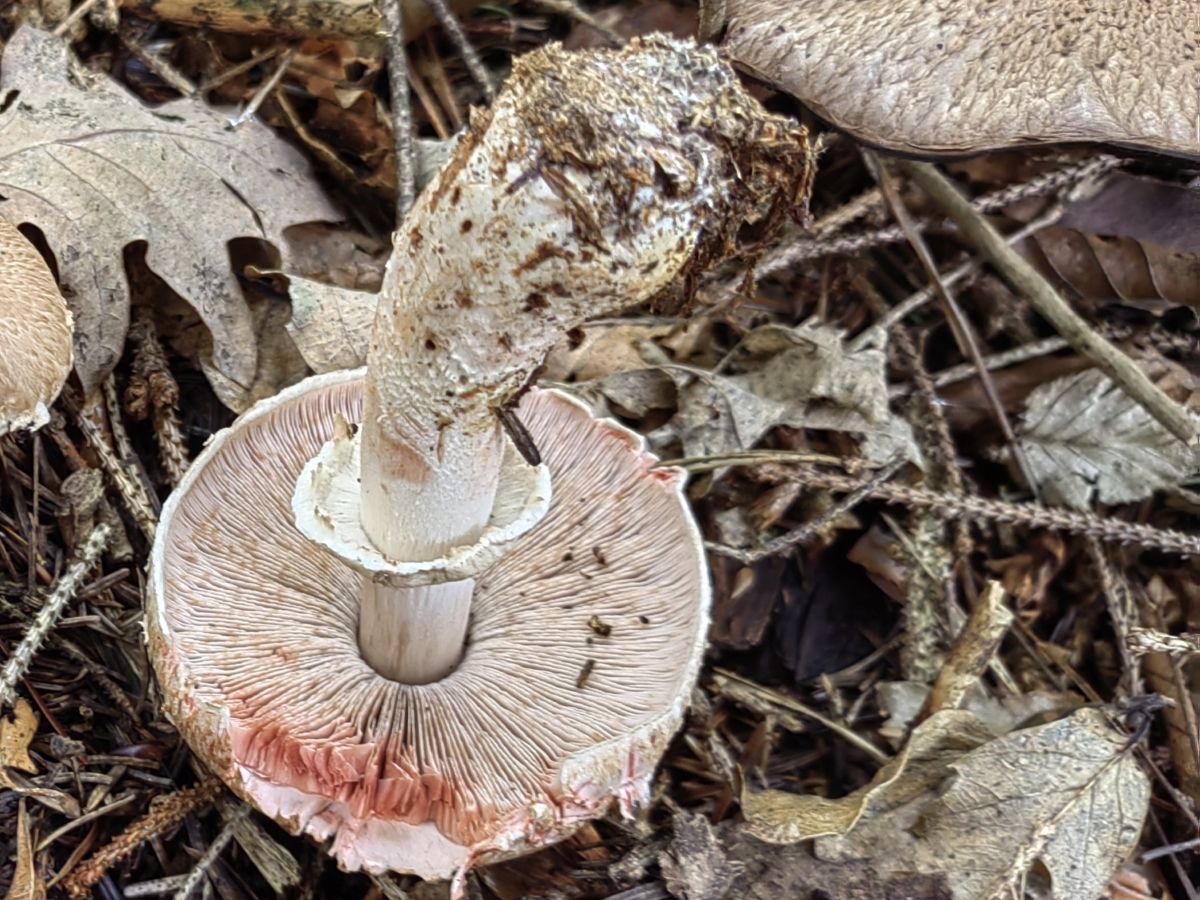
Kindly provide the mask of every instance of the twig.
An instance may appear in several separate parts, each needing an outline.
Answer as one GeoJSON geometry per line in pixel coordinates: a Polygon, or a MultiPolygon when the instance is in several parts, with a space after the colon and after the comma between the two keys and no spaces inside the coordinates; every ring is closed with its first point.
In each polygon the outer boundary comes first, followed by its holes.
{"type": "Polygon", "coordinates": [[[193,891],[198,887],[210,868],[235,836],[237,826],[249,813],[249,806],[242,804],[230,815],[217,835],[189,873],[187,879],[174,895],[174,900],[188,900],[193,891]]]}
{"type": "Polygon", "coordinates": [[[994,383],[988,373],[971,325],[947,287],[939,272],[928,246],[917,230],[911,215],[904,204],[888,171],[873,152],[866,151],[866,158],[878,181],[890,210],[897,221],[928,279],[961,353],[971,360],[977,371],[989,405],[1027,484],[1036,495],[1037,485],[1021,442],[1012,427],[994,383]]]}
{"type": "Polygon", "coordinates": [[[98,0],[85,0],[79,5],[60,23],[54,29],[52,33],[55,37],[60,37],[64,35],[85,15],[100,1],[98,0]]]}
{"type": "Polygon", "coordinates": [[[387,51],[397,188],[396,213],[396,227],[399,228],[405,216],[415,201],[415,175],[413,134],[407,70],[407,62],[401,0],[381,0],[382,13],[387,34],[387,51]]]}
{"type": "Polygon", "coordinates": [[[988,259],[1021,295],[1080,352],[1087,356],[1117,384],[1168,430],[1190,446],[1200,442],[1195,420],[1163,391],[1128,357],[1089,326],[1033,267],[1008,245],[1005,239],[935,167],[927,163],[898,159],[895,164],[922,187],[929,195],[956,223],[965,235],[988,259]]]}
{"type": "Polygon", "coordinates": [[[789,464],[807,464],[845,466],[850,461],[837,457],[804,451],[774,450],[745,450],[699,457],[684,457],[660,461],[655,467],[672,467],[681,468],[691,472],[705,472],[732,466],[747,466],[773,462],[789,464]]]}
{"type": "Polygon", "coordinates": [[[718,667],[713,669],[713,685],[717,693],[725,693],[726,685],[737,685],[751,690],[767,699],[772,704],[815,721],[837,734],[849,743],[857,747],[882,766],[892,759],[883,751],[844,725],[828,718],[810,707],[792,698],[765,687],[732,671],[718,667]]]}
{"type": "Polygon", "coordinates": [[[148,813],[128,826],[117,836],[62,882],[63,889],[72,900],[85,900],[92,886],[102,879],[108,869],[133,853],[142,842],[175,826],[187,815],[209,804],[218,794],[223,787],[218,779],[211,777],[198,785],[154,800],[148,813]]]}
{"type": "Polygon", "coordinates": [[[131,53],[166,84],[185,97],[195,96],[196,88],[187,77],[153,53],[147,50],[138,43],[134,28],[127,24],[121,24],[117,30],[118,39],[131,53]]]}
{"type": "Polygon", "coordinates": [[[438,22],[460,54],[465,65],[472,78],[480,87],[489,103],[495,100],[496,93],[494,83],[477,52],[466,36],[456,16],[449,8],[444,0],[425,0],[438,22]]]}
{"type": "Polygon", "coordinates": [[[228,129],[236,129],[254,117],[260,107],[265,100],[277,87],[295,57],[297,51],[297,47],[290,47],[284,54],[269,78],[256,92],[242,112],[229,122],[228,129]]]}
{"type": "MultiPolygon", "coordinates": [[[[1189,557],[1200,556],[1200,535],[1165,529],[1058,508],[1043,507],[1031,504],[1009,503],[968,495],[954,495],[888,483],[874,486],[867,493],[872,498],[913,508],[926,509],[945,519],[964,518],[970,520],[1007,524],[1093,536],[1102,541],[1123,545],[1132,544],[1144,549],[1154,549],[1189,557]]],[[[817,489],[846,492],[856,491],[865,483],[857,478],[810,469],[800,466],[785,475],[817,489]]]]}
{"type": "Polygon", "coordinates": [[[237,64],[205,81],[197,88],[197,92],[202,95],[211,92],[239,75],[272,58],[280,52],[280,46],[274,46],[265,50],[257,52],[247,59],[237,64]]]}
{"type": "MultiPolygon", "coordinates": [[[[932,287],[926,287],[916,292],[889,310],[887,314],[848,343],[848,352],[856,352],[873,343],[879,331],[890,329],[893,324],[902,320],[935,297],[932,287]]],[[[1040,230],[1051,225],[1061,217],[1061,205],[1055,204],[1049,211],[1003,238],[1010,245],[1015,245],[1040,230]]],[[[977,260],[969,259],[940,278],[946,287],[955,287],[961,282],[968,285],[982,270],[982,266],[977,260]]]]}
{"type": "Polygon", "coordinates": [[[29,628],[0,673],[0,713],[12,703],[16,695],[16,685],[27,670],[33,658],[58,620],[66,606],[74,597],[83,579],[99,558],[111,535],[111,528],[102,524],[97,526],[79,548],[78,554],[57,582],[29,628]]]}
{"type": "Polygon", "coordinates": [[[745,550],[713,542],[705,542],[706,549],[733,558],[745,565],[751,565],[769,556],[776,555],[810,539],[846,512],[864,500],[874,488],[887,481],[905,464],[905,460],[899,459],[893,461],[873,475],[871,479],[833,505],[818,517],[752,550],[745,550]]]}

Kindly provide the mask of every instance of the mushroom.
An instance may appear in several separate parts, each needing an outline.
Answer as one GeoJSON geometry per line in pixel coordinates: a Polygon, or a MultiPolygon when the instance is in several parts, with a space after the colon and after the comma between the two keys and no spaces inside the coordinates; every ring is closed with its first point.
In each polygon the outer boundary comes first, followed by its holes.
{"type": "Polygon", "coordinates": [[[553,342],[585,319],[653,298],[698,267],[734,252],[738,236],[768,228],[804,188],[810,152],[802,130],[761,110],[711,49],[650,38],[621,50],[568,54],[553,45],[522,57],[492,110],[474,113],[470,130],[395,236],[365,370],[320,374],[258,405],[213,439],[166,504],[154,546],[146,628],[166,708],[193,749],[244,799],[291,829],[327,840],[342,867],[446,878],[478,861],[521,853],[562,838],[617,800],[626,811],[647,796],[653,770],[682,717],[703,655],[709,598],[706,560],[675,469],[659,468],[639,437],[560,393],[530,388],[527,382],[553,342]]]}
{"type": "Polygon", "coordinates": [[[13,224],[0,220],[0,436],[13,431],[38,428],[48,421],[50,405],[55,401],[72,367],[72,316],[59,290],[53,274],[38,251],[13,224]]]}
{"type": "Polygon", "coordinates": [[[706,38],[724,31],[723,48],[739,66],[798,99],[822,117],[870,145],[921,155],[964,153],[1017,145],[1083,141],[1120,145],[1200,158],[1200,8],[1194,0],[1148,4],[1078,0],[995,2],[981,0],[703,0],[700,29],[706,38]]]}

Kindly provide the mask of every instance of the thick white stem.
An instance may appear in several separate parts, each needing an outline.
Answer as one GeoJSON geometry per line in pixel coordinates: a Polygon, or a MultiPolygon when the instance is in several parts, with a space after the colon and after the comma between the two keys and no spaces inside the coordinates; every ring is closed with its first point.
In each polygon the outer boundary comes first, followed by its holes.
{"type": "Polygon", "coordinates": [[[554,47],[523,56],[491,110],[473,115],[470,129],[397,231],[370,343],[358,486],[341,484],[338,503],[357,494],[354,528],[304,507],[298,519],[314,532],[360,536],[344,557],[393,586],[365,588],[359,642],[374,668],[402,681],[433,681],[455,665],[463,643],[475,569],[454,569],[455,560],[483,547],[497,489],[519,484],[520,476],[500,467],[506,442],[495,415],[528,381],[556,340],[589,317],[610,313],[655,298],[690,269],[730,255],[748,222],[761,238],[793,196],[803,196],[810,164],[803,133],[763,113],[713,51],[660,38],[618,51],[568,54],[554,47]],[[384,567],[441,561],[468,579],[435,587],[399,587],[397,577],[352,561],[372,556],[384,567]]]}
{"type": "MultiPolygon", "coordinates": [[[[458,422],[444,428],[440,465],[430,465],[380,430],[377,400],[368,380],[365,410],[361,467],[361,519],[365,533],[383,554],[395,560],[418,561],[437,559],[453,547],[468,544],[478,538],[491,513],[503,450],[503,435],[496,424],[487,421],[465,429],[458,422]]],[[[377,584],[365,575],[361,599],[358,636],[361,655],[379,674],[402,683],[421,684],[437,681],[449,674],[459,661],[466,636],[474,579],[417,587],[393,587],[377,584]]]]}
{"type": "Polygon", "coordinates": [[[454,670],[463,652],[475,580],[469,579],[444,584],[405,588],[391,587],[364,580],[358,632],[360,650],[365,660],[384,677],[407,684],[425,684],[440,680],[454,670]]]}

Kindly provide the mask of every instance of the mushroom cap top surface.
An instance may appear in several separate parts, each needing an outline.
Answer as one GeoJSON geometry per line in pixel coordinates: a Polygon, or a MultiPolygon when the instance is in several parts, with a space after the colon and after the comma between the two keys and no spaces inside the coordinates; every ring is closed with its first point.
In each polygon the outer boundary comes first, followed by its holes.
{"type": "Polygon", "coordinates": [[[1128,146],[1195,158],[1200,156],[1200,8],[1196,0],[1136,3],[1128,0],[820,0],[707,0],[710,32],[726,25],[723,48],[738,65],[795,97],[840,128],[871,144],[920,155],[964,153],[1009,146],[1082,141],[1128,146]]]}
{"type": "Polygon", "coordinates": [[[48,420],[48,408],[57,397],[70,372],[72,364],[72,316],[49,268],[39,252],[14,225],[0,219],[0,435],[19,429],[39,427],[48,420]]]}
{"type": "Polygon", "coordinates": [[[477,580],[465,654],[454,673],[429,685],[405,685],[379,676],[360,656],[356,635],[360,574],[301,535],[292,522],[291,492],[302,467],[334,433],[337,415],[354,423],[362,415],[362,370],[316,376],[258,405],[210,443],[166,505],[153,554],[147,633],[168,712],[192,747],[236,792],[290,829],[329,839],[342,868],[409,872],[440,879],[480,858],[514,855],[566,836],[616,799],[625,804],[645,797],[655,766],[680,721],[703,655],[709,604],[707,565],[677,470],[656,468],[640,437],[557,392],[530,390],[518,410],[552,474],[553,495],[547,516],[477,580]]]}

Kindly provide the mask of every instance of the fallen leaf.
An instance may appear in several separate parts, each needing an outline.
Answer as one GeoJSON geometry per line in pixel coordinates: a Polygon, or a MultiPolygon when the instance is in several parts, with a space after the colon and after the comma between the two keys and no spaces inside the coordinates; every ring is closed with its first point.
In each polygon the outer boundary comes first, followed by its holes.
{"type": "Polygon", "coordinates": [[[151,109],[111,79],[82,71],[61,39],[25,26],[8,41],[0,74],[0,96],[11,98],[0,118],[6,152],[0,159],[0,210],[10,223],[32,223],[43,232],[57,259],[60,278],[75,316],[75,363],[85,390],[92,390],[112,369],[123,350],[129,321],[129,297],[121,256],[126,245],[145,240],[147,264],[193,306],[213,336],[215,368],[233,382],[249,386],[254,376],[257,356],[253,318],[229,264],[226,242],[237,237],[261,238],[283,249],[282,230],[291,223],[341,218],[320,191],[303,158],[266,127],[252,120],[231,131],[226,118],[197,100],[179,100],[151,109]]]}
{"type": "Polygon", "coordinates": [[[12,718],[0,713],[0,768],[13,768],[29,773],[37,773],[37,768],[28,754],[28,748],[36,733],[38,722],[38,717],[29,703],[23,698],[18,698],[14,706],[12,718]]]}
{"type": "Polygon", "coordinates": [[[742,806],[749,832],[764,841],[786,844],[825,836],[846,835],[863,818],[879,821],[900,807],[936,788],[947,776],[951,762],[987,741],[992,736],[972,714],[958,710],[943,710],[930,717],[915,730],[902,752],[880,770],[869,785],[845,797],[833,800],[813,795],[801,795],[775,790],[742,794],[742,806]]]}
{"type": "Polygon", "coordinates": [[[908,424],[889,410],[884,350],[871,347],[848,353],[838,330],[828,326],[807,324],[792,328],[768,325],[749,333],[731,356],[728,368],[739,374],[717,374],[691,367],[663,366],[675,382],[680,396],[677,416],[649,436],[652,443],[660,446],[675,438],[682,443],[684,457],[711,456],[752,447],[770,430],[780,425],[853,434],[859,441],[862,453],[871,463],[882,464],[899,455],[908,459],[919,459],[908,424]]]}
{"type": "Polygon", "coordinates": [[[659,854],[658,859],[663,879],[670,894],[679,900],[720,900],[726,896],[744,868],[739,864],[729,862],[712,826],[705,816],[681,811],[674,815],[671,841],[667,848],[659,854]]]}
{"type": "Polygon", "coordinates": [[[957,775],[947,790],[924,811],[923,870],[949,869],[956,897],[1004,897],[1037,861],[1051,873],[1051,897],[1072,900],[1101,896],[1111,876],[1137,845],[1150,800],[1150,782],[1127,745],[1127,737],[1112,728],[1104,712],[1084,707],[1069,717],[1038,727],[1015,732],[976,749],[952,765],[957,775]]]}
{"type": "MultiPolygon", "coordinates": [[[[1034,716],[1049,713],[1063,714],[1078,707],[1084,700],[1075,694],[1032,691],[1015,696],[1007,695],[998,699],[991,696],[980,680],[976,685],[968,691],[963,709],[971,713],[996,737],[1006,734],[1034,716]]],[[[881,682],[876,689],[880,710],[888,719],[879,727],[879,734],[895,746],[900,746],[926,703],[931,687],[926,683],[911,681],[881,682]]]]}
{"type": "Polygon", "coordinates": [[[286,330],[308,366],[318,373],[359,367],[364,364],[379,295],[291,275],[288,279],[292,310],[286,330]]]}
{"type": "Polygon", "coordinates": [[[19,802],[16,841],[16,859],[9,888],[4,900],[43,900],[46,896],[46,886],[37,873],[36,857],[31,832],[31,826],[24,799],[19,802]]]}
{"type": "Polygon", "coordinates": [[[1046,497],[1075,508],[1087,508],[1094,499],[1111,504],[1140,500],[1160,488],[1177,485],[1200,472],[1200,453],[1177,439],[1103,373],[1094,368],[1041,386],[1030,394],[1018,430],[1032,474],[1046,497]]]}
{"type": "Polygon", "coordinates": [[[1067,900],[1100,896],[1112,875],[1136,845],[1149,804],[1151,784],[1127,746],[1127,737],[1111,727],[1103,711],[1085,707],[1066,718],[990,740],[985,726],[965,710],[947,710],[934,714],[914,730],[903,752],[881,769],[871,784],[838,801],[772,791],[742,796],[748,830],[758,838],[778,843],[793,843],[815,837],[814,852],[819,860],[845,864],[854,871],[868,865],[880,880],[911,872],[942,876],[956,900],[1004,897],[1040,862],[1050,875],[1049,897],[1067,900]]]}

